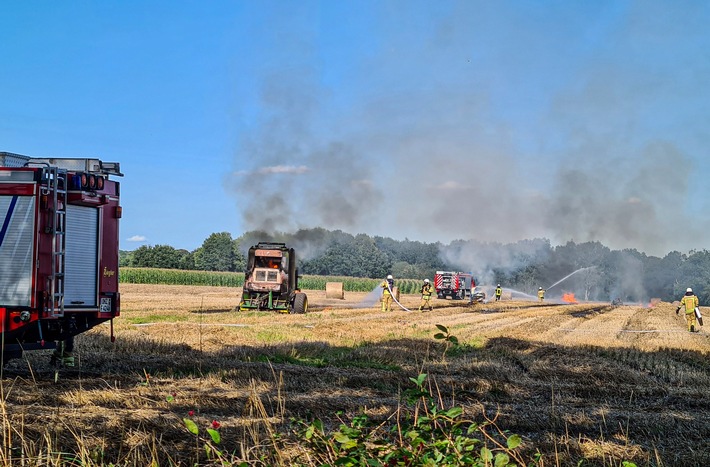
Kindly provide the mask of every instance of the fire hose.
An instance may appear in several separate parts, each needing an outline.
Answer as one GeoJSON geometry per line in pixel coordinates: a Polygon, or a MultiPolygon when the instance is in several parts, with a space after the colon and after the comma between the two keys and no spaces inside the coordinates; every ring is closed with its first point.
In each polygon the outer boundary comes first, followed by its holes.
{"type": "Polygon", "coordinates": [[[399,307],[405,311],[409,312],[411,311],[400,303],[395,296],[390,285],[389,281],[387,281],[387,288],[392,298],[399,307]]]}

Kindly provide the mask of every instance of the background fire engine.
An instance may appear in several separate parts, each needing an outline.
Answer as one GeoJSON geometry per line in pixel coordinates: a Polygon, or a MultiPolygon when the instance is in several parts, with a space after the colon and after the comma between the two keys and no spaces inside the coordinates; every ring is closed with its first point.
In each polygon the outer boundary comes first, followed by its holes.
{"type": "Polygon", "coordinates": [[[475,283],[472,274],[468,273],[448,271],[436,271],[434,278],[434,284],[438,299],[448,298],[462,300],[470,297],[472,289],[475,289],[475,283]]]}

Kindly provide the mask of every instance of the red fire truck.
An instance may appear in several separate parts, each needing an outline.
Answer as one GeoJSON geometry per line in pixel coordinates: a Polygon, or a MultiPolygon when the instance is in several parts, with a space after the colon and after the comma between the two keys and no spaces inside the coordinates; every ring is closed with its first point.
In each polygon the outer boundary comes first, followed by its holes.
{"type": "Polygon", "coordinates": [[[462,300],[466,298],[470,298],[472,290],[476,287],[472,274],[468,273],[448,271],[436,271],[434,278],[434,285],[437,293],[437,297],[441,299],[448,297],[452,299],[458,299],[462,300]]]}
{"type": "Polygon", "coordinates": [[[118,284],[119,243],[118,232],[122,209],[119,203],[120,184],[108,176],[123,176],[118,163],[108,163],[95,159],[71,159],[35,158],[0,151],[0,314],[3,364],[13,358],[19,358],[25,350],[51,349],[75,336],[119,315],[120,299],[118,284]]]}

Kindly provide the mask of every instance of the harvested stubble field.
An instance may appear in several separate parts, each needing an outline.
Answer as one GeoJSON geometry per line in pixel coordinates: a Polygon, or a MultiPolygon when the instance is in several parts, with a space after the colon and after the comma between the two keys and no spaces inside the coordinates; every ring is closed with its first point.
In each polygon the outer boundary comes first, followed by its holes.
{"type": "MultiPolygon", "coordinates": [[[[208,465],[221,463],[208,460],[204,447],[212,421],[219,423],[220,451],[248,465],[317,465],[323,462],[294,431],[294,420],[321,419],[328,430],[362,413],[386,426],[396,424],[403,391],[413,386],[410,379],[426,372],[426,384],[445,407],[460,406],[471,420],[494,419],[498,428],[522,436],[525,459],[531,461],[536,450],[542,454],[538,465],[621,465],[622,461],[634,461],[637,465],[692,466],[710,465],[710,340],[706,331],[687,333],[672,304],[621,306],[588,303],[568,305],[507,301],[469,306],[445,300],[434,300],[434,312],[380,312],[376,307],[354,308],[367,294],[346,292],[344,300],[326,299],[324,291],[307,291],[312,310],[304,315],[234,312],[241,289],[230,288],[124,284],[122,288],[122,316],[115,321],[116,343],[110,343],[108,324],[77,337],[78,367],[57,372],[49,365],[49,351],[30,353],[6,366],[2,380],[4,465],[54,465],[208,465]],[[459,340],[459,347],[434,338],[439,324],[459,340]],[[197,437],[188,431],[183,418],[193,419],[200,431],[197,437]]],[[[419,297],[404,295],[401,302],[416,310],[419,297]]]]}

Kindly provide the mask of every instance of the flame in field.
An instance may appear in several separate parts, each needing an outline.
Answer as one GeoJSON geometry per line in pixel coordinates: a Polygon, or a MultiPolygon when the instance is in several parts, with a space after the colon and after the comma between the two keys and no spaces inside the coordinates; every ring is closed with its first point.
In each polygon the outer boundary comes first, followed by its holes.
{"type": "Polygon", "coordinates": [[[651,308],[655,307],[657,305],[661,302],[661,299],[659,298],[652,298],[649,303],[648,307],[651,308]]]}
{"type": "Polygon", "coordinates": [[[562,300],[567,303],[577,303],[577,301],[573,293],[564,293],[562,297],[562,300]]]}

